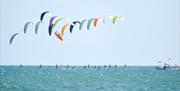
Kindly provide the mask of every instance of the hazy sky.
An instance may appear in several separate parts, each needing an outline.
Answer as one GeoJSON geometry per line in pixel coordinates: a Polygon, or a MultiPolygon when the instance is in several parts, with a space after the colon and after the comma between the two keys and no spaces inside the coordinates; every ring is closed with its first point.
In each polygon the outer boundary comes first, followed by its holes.
{"type": "MultiPolygon", "coordinates": [[[[100,65],[107,64],[116,64],[120,65],[124,64],[131,65],[156,65],[157,61],[161,61],[166,62],[172,64],[180,64],[180,0],[0,0],[1,13],[0,14],[1,18],[0,29],[0,47],[1,51],[0,58],[0,64],[30,64],[28,65],[37,64],[77,64],[75,65],[94,64],[100,65]],[[99,23],[97,27],[95,28],[91,26],[90,30],[88,31],[85,25],[81,31],[78,30],[78,26],[75,27],[72,34],[66,31],[64,37],[64,41],[62,42],[55,37],[54,34],[50,37],[48,35],[48,26],[50,17],[46,16],[45,15],[44,22],[40,27],[39,31],[37,36],[34,31],[35,22],[36,24],[39,20],[40,14],[47,10],[51,12],[52,15],[56,15],[60,17],[68,17],[74,20],[81,20],[86,18],[89,19],[93,17],[104,16],[108,12],[114,15],[119,15],[124,17],[125,21],[121,22],[119,21],[114,25],[109,19],[105,24],[99,23]],[[34,24],[29,26],[26,34],[23,33],[23,29],[24,25],[27,21],[32,21],[34,24]],[[12,34],[16,33],[20,33],[14,40],[12,45],[9,45],[9,40],[12,34]],[[169,57],[173,60],[168,60],[169,57]]],[[[53,31],[59,31],[64,23],[69,21],[64,21],[56,27],[53,31]]]]}

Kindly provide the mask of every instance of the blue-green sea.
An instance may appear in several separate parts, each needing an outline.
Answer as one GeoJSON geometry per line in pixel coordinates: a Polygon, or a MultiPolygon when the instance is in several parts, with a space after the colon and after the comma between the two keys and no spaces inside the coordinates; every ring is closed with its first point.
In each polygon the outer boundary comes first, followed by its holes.
{"type": "Polygon", "coordinates": [[[77,66],[73,67],[71,66],[65,67],[67,66],[58,67],[56,70],[56,66],[42,66],[42,68],[37,69],[37,66],[0,66],[0,91],[180,91],[180,70],[158,70],[154,68],[156,67],[133,66],[129,66],[125,67],[119,66],[116,69],[114,66],[105,68],[104,66],[96,67],[97,68],[90,66],[89,69],[86,65],[85,69],[83,66],[77,66]]]}

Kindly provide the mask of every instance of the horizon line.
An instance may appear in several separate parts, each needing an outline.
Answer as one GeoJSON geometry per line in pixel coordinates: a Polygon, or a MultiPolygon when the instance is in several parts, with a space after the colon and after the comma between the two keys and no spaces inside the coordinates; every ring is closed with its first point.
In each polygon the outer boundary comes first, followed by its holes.
{"type": "MultiPolygon", "coordinates": [[[[23,64],[25,65],[21,64],[17,65],[18,64],[2,64],[4,65],[0,64],[0,66],[21,66],[19,65],[26,66],[40,66],[38,65],[45,66],[57,66],[55,65],[62,66],[68,66],[66,65],[71,66],[110,66],[108,65],[113,66],[126,66],[124,65],[129,66],[160,66],[158,65],[131,65],[123,64],[125,65],[111,64],[106,64],[100,65],[90,64],[84,65],[80,64],[82,65],[78,65],[74,64],[76,65],[72,64],[43,64],[45,65],[41,64],[23,64]]],[[[172,65],[170,66],[174,66],[176,65],[172,65]]],[[[179,64],[178,66],[180,66],[179,64]]]]}

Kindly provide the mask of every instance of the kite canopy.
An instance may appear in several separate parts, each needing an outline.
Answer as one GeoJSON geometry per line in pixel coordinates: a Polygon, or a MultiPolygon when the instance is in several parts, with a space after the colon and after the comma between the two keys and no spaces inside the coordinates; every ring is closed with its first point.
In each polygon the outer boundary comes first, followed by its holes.
{"type": "Polygon", "coordinates": [[[85,19],[81,21],[79,26],[79,30],[81,30],[84,24],[87,20],[88,19],[85,19]]]}
{"type": "Polygon", "coordinates": [[[14,33],[10,39],[9,42],[9,44],[12,44],[13,41],[16,36],[20,34],[18,33],[14,33]]]}
{"type": "Polygon", "coordinates": [[[31,22],[26,22],[24,26],[24,33],[26,33],[27,29],[30,24],[34,24],[31,22]]]}
{"type": "Polygon", "coordinates": [[[92,18],[88,20],[87,26],[87,30],[89,30],[92,23],[93,22],[93,18],[92,18]]]}
{"type": "Polygon", "coordinates": [[[48,11],[46,11],[42,13],[40,17],[40,21],[43,21],[43,19],[46,13],[47,14],[51,12],[48,11]]]}
{"type": "Polygon", "coordinates": [[[35,28],[35,32],[37,35],[39,28],[40,24],[44,22],[40,21],[36,23],[35,28]]]}
{"type": "Polygon", "coordinates": [[[60,18],[58,16],[55,16],[51,17],[51,18],[49,22],[49,28],[48,26],[49,36],[51,36],[53,27],[54,26],[54,22],[57,18],[58,19],[60,18]]]}
{"type": "Polygon", "coordinates": [[[120,16],[114,16],[112,22],[114,25],[117,20],[118,19],[122,20],[124,18],[120,16]]]}
{"type": "Polygon", "coordinates": [[[94,27],[96,27],[98,22],[99,20],[99,22],[103,20],[100,18],[95,18],[94,21],[94,27]]]}
{"type": "Polygon", "coordinates": [[[51,36],[52,32],[52,30],[53,24],[51,25],[49,25],[48,30],[49,36],[51,36]]]}
{"type": "Polygon", "coordinates": [[[54,16],[52,17],[51,17],[49,25],[50,25],[54,24],[54,20],[59,19],[59,17],[58,16],[54,16]]]}
{"type": "Polygon", "coordinates": [[[62,41],[63,41],[63,36],[61,34],[61,32],[60,34],[57,30],[55,33],[56,37],[62,41]]]}
{"type": "Polygon", "coordinates": [[[57,19],[56,19],[54,23],[53,28],[62,20],[66,18],[59,18],[57,19]]]}
{"type": "Polygon", "coordinates": [[[80,21],[76,21],[72,22],[72,24],[70,26],[70,32],[71,34],[74,27],[77,23],[80,24],[80,21]]]}
{"type": "Polygon", "coordinates": [[[61,32],[62,36],[64,36],[64,33],[67,28],[69,25],[69,23],[66,24],[62,27],[61,32]]]}

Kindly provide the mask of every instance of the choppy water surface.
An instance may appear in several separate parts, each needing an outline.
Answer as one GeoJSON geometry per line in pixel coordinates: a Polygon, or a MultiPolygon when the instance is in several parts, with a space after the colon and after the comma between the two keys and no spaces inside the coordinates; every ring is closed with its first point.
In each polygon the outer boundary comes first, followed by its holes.
{"type": "Polygon", "coordinates": [[[17,66],[0,66],[0,91],[180,91],[180,70],[157,70],[153,67],[116,67],[118,68],[112,67],[110,68],[101,66],[100,69],[92,67],[88,68],[86,66],[85,70],[84,67],[78,66],[73,69],[72,67],[67,68],[63,67],[56,69],[55,66],[43,66],[43,67],[39,69],[35,66],[25,66],[21,67],[17,66]]]}

